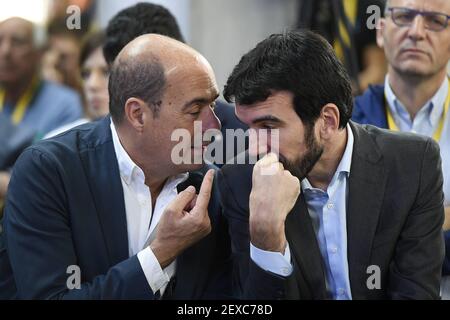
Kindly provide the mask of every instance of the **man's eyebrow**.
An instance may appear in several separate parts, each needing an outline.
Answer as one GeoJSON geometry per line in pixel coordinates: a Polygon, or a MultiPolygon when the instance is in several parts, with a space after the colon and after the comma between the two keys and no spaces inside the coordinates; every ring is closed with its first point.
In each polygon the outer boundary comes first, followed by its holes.
{"type": "Polygon", "coordinates": [[[282,123],[283,121],[276,117],[271,115],[266,115],[259,117],[252,120],[252,124],[257,124],[261,122],[268,121],[279,123],[282,123]]]}
{"type": "Polygon", "coordinates": [[[193,105],[206,105],[211,103],[215,101],[219,96],[219,94],[217,94],[212,97],[212,98],[201,97],[195,98],[188,102],[184,105],[182,110],[184,111],[188,108],[193,105]]]}

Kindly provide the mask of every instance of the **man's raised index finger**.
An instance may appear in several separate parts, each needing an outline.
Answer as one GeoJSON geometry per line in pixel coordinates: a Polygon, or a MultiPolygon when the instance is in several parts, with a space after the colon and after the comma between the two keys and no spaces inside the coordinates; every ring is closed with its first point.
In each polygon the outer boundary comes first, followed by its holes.
{"type": "Polygon", "coordinates": [[[214,178],[214,170],[210,169],[206,174],[201,185],[201,187],[197,198],[196,205],[199,209],[203,209],[205,210],[205,212],[208,207],[209,202],[214,178]]]}

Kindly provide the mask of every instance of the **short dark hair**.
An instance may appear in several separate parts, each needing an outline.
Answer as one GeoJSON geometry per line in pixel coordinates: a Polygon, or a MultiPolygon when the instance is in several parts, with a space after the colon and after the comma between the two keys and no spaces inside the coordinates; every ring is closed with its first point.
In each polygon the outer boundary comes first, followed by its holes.
{"type": "Polygon", "coordinates": [[[81,67],[90,55],[97,49],[103,47],[104,43],[105,43],[106,37],[105,32],[101,30],[97,30],[99,31],[92,31],[87,34],[83,39],[81,49],[79,63],[80,67],[81,67]]]}
{"type": "Polygon", "coordinates": [[[181,33],[175,17],[165,7],[150,3],[138,3],[119,12],[109,22],[106,31],[106,42],[103,49],[105,58],[108,64],[112,64],[114,60],[122,49],[126,45],[137,37],[144,34],[153,33],[163,35],[184,42],[184,39],[181,33]]]}
{"type": "Polygon", "coordinates": [[[343,128],[351,117],[353,104],[351,83],[348,75],[343,65],[336,56],[332,48],[324,38],[313,32],[305,30],[287,31],[282,34],[273,34],[261,42],[253,49],[243,56],[238,64],[234,69],[228,79],[224,89],[224,97],[229,102],[235,101],[240,104],[251,104],[258,102],[265,101],[273,91],[288,91],[294,95],[293,102],[295,110],[302,122],[311,125],[316,121],[320,114],[322,107],[328,103],[333,103],[339,108],[340,116],[339,128],[343,128]]]}
{"type": "Polygon", "coordinates": [[[112,66],[110,74],[108,88],[110,100],[110,113],[112,118],[116,124],[120,124],[124,116],[125,104],[128,99],[132,97],[141,99],[147,103],[152,109],[154,117],[157,117],[162,101],[166,81],[164,68],[161,62],[156,57],[148,56],[144,62],[142,58],[136,59],[132,59],[128,58],[124,59],[119,58],[112,66]]]}

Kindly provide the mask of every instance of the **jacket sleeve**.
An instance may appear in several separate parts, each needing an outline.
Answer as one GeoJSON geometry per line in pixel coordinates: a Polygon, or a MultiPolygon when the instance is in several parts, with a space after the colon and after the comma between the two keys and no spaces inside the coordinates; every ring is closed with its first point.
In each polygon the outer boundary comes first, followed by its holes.
{"type": "Polygon", "coordinates": [[[62,180],[62,174],[58,168],[61,164],[49,154],[35,147],[30,147],[20,156],[13,170],[8,192],[5,213],[4,231],[6,238],[6,247],[17,289],[17,297],[21,299],[150,299],[154,297],[136,255],[110,268],[105,274],[97,276],[88,282],[83,280],[83,275],[81,270],[81,285],[79,289],[69,289],[70,276],[75,274],[67,271],[69,266],[77,265],[77,258],[71,232],[70,220],[64,186],[62,180]]]}
{"type": "Polygon", "coordinates": [[[443,194],[442,188],[443,182],[439,146],[429,138],[423,153],[420,175],[420,183],[415,202],[410,211],[398,241],[390,269],[390,280],[388,295],[393,299],[439,299],[441,272],[444,255],[444,245],[442,228],[444,219],[443,194]]]}
{"type": "Polygon", "coordinates": [[[229,185],[222,171],[219,171],[219,182],[220,192],[222,196],[222,203],[224,215],[228,222],[229,228],[229,234],[231,238],[233,262],[233,288],[234,296],[240,299],[252,300],[281,299],[285,297],[285,286],[288,278],[282,277],[264,270],[254,263],[250,257],[250,247],[249,226],[248,219],[249,213],[238,204],[229,185]]]}

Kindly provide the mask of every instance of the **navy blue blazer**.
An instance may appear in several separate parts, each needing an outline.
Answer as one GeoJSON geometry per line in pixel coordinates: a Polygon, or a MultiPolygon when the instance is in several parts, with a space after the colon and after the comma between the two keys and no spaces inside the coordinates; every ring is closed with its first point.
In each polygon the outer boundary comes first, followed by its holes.
{"type": "Polygon", "coordinates": [[[368,124],[376,126],[380,128],[388,128],[387,122],[387,118],[385,109],[384,90],[384,85],[371,85],[364,93],[364,94],[355,98],[352,119],[354,121],[361,124],[368,124]]]}
{"type": "MultiPolygon", "coordinates": [[[[83,125],[51,139],[42,141],[26,149],[19,158],[13,170],[4,217],[4,233],[5,247],[0,253],[0,291],[10,296],[2,298],[49,299],[151,299],[155,298],[136,256],[129,257],[128,248],[126,215],[122,187],[110,129],[110,118],[106,117],[100,121],[83,125]],[[81,273],[81,289],[68,290],[66,282],[72,273],[67,273],[67,268],[72,265],[80,266],[81,273]]],[[[214,186],[209,208],[212,230],[210,234],[183,252],[177,259],[176,285],[172,287],[170,299],[220,299],[231,297],[231,278],[230,247],[225,225],[221,217],[217,191],[214,186]]],[[[206,171],[206,166],[203,171],[192,172],[188,180],[178,187],[179,191],[192,184],[198,188],[206,171]]]]}

